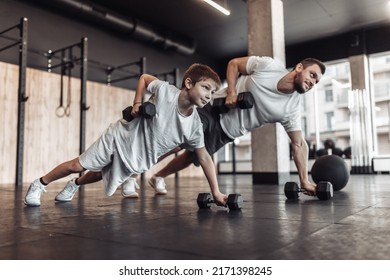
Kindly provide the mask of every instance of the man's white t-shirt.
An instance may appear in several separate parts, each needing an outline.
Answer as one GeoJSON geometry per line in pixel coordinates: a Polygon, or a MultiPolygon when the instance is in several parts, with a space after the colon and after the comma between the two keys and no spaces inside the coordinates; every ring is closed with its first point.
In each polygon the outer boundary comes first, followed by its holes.
{"type": "Polygon", "coordinates": [[[119,154],[123,162],[130,172],[138,174],[148,170],[157,163],[159,157],[169,152],[180,145],[191,150],[204,147],[204,139],[202,123],[195,107],[190,116],[184,116],[179,112],[178,101],[180,90],[166,82],[155,80],[149,84],[147,90],[153,94],[150,100],[156,107],[156,114],[152,119],[136,118],[129,122],[121,120],[116,123],[113,132],[116,146],[119,154]]]}
{"type": "MultiPolygon", "coordinates": [[[[221,115],[221,127],[229,138],[234,139],[254,129],[269,123],[280,122],[287,132],[292,131],[301,131],[300,94],[296,92],[289,94],[282,93],[277,90],[277,85],[280,79],[288,73],[288,70],[280,63],[269,57],[251,56],[248,60],[246,67],[247,75],[239,76],[236,88],[237,93],[248,91],[252,93],[255,101],[254,107],[248,110],[235,108],[231,109],[226,113],[221,115]]],[[[216,96],[220,94],[226,96],[226,88],[215,94],[216,96]]]]}

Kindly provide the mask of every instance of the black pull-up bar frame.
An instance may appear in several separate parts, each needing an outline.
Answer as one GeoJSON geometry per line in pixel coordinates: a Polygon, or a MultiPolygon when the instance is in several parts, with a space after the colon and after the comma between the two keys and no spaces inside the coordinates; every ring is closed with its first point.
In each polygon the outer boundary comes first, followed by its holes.
{"type": "Polygon", "coordinates": [[[137,61],[128,63],[118,66],[111,66],[107,67],[106,72],[107,73],[106,82],[107,86],[117,82],[128,80],[136,78],[139,78],[140,75],[146,73],[146,57],[142,57],[137,61]],[[112,73],[116,70],[120,70],[132,73],[130,75],[126,75],[115,79],[112,79],[112,73]],[[124,68],[132,67],[130,66],[134,66],[138,67],[138,71],[131,71],[124,68]]]}
{"type": "Polygon", "coordinates": [[[81,155],[85,150],[86,112],[89,108],[86,103],[86,90],[88,63],[88,39],[84,36],[79,43],[74,44],[55,50],[56,51],[49,50],[47,54],[48,64],[47,69],[49,73],[54,69],[60,67],[69,67],[77,63],[80,67],[80,125],[79,152],[81,155]],[[79,49],[79,57],[73,57],[73,49],[79,49]],[[54,58],[61,59],[60,63],[53,65],[52,63],[54,58]],[[66,58],[63,54],[68,53],[70,57],[66,58]],[[58,53],[62,55],[59,58],[57,55],[58,53]]]}
{"type": "Polygon", "coordinates": [[[16,25],[6,29],[0,32],[1,38],[6,39],[13,41],[13,43],[0,49],[0,52],[11,48],[15,46],[19,46],[19,59],[18,102],[17,136],[16,163],[16,170],[15,187],[21,187],[23,183],[23,174],[24,138],[25,116],[25,104],[29,97],[26,94],[26,70],[27,66],[28,38],[28,19],[24,17],[20,19],[20,23],[16,25]],[[15,29],[19,29],[19,38],[16,39],[3,35],[4,34],[15,29]]]}

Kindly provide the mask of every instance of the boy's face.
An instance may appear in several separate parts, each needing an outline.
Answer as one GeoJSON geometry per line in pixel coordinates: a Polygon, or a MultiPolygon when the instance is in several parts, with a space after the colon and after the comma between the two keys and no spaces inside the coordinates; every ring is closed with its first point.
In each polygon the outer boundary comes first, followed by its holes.
{"type": "Polygon", "coordinates": [[[213,79],[206,78],[208,79],[203,79],[199,81],[194,85],[193,84],[189,90],[189,96],[192,103],[197,106],[201,108],[205,106],[206,104],[210,102],[212,96],[215,92],[217,90],[217,86],[213,79]]]}

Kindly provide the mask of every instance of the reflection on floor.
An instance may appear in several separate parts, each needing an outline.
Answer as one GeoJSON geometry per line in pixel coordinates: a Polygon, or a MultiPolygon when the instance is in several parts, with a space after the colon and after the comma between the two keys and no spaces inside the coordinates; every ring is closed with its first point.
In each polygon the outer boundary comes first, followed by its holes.
{"type": "MultiPolygon", "coordinates": [[[[253,185],[251,175],[225,175],[219,177],[220,189],[226,193],[242,193],[244,204],[242,211],[233,211],[213,205],[209,210],[199,210],[196,201],[197,193],[210,191],[205,179],[182,178],[177,181],[168,178],[168,195],[157,197],[149,186],[142,186],[139,199],[124,199],[119,190],[111,197],[105,197],[101,183],[83,187],[70,203],[54,203],[54,197],[63,186],[59,184],[51,184],[43,195],[41,207],[31,208],[24,206],[23,199],[28,186],[18,189],[11,185],[0,185],[1,204],[0,259],[19,260],[64,260],[71,259],[80,260],[163,259],[167,260],[180,259],[268,259],[272,260],[309,259],[390,259],[390,175],[352,175],[347,186],[328,201],[320,201],[315,198],[303,196],[297,201],[286,201],[282,185],[253,185]]],[[[297,180],[297,175],[291,175],[291,181],[297,180]]]]}

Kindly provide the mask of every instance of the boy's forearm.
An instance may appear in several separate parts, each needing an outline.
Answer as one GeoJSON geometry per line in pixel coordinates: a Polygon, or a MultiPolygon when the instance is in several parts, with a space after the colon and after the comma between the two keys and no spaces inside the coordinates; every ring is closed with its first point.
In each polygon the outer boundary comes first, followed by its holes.
{"type": "Polygon", "coordinates": [[[139,79],[137,84],[136,91],[133,104],[140,103],[142,103],[143,95],[147,89],[148,86],[152,81],[157,79],[156,77],[146,74],[142,74],[139,79]]]}
{"type": "Polygon", "coordinates": [[[208,154],[207,152],[204,153],[207,153],[207,156],[203,154],[202,156],[198,156],[198,159],[200,164],[209,183],[210,188],[213,194],[219,193],[220,192],[217,180],[214,163],[213,162],[211,158],[208,154]]]}
{"type": "Polygon", "coordinates": [[[220,192],[216,177],[216,175],[213,164],[211,167],[209,164],[201,164],[202,168],[209,183],[210,188],[212,193],[215,194],[220,192]]]}
{"type": "Polygon", "coordinates": [[[138,81],[136,89],[136,91],[133,104],[135,104],[141,102],[142,102],[142,98],[143,94],[146,90],[147,86],[143,75],[142,74],[138,81]]]}

